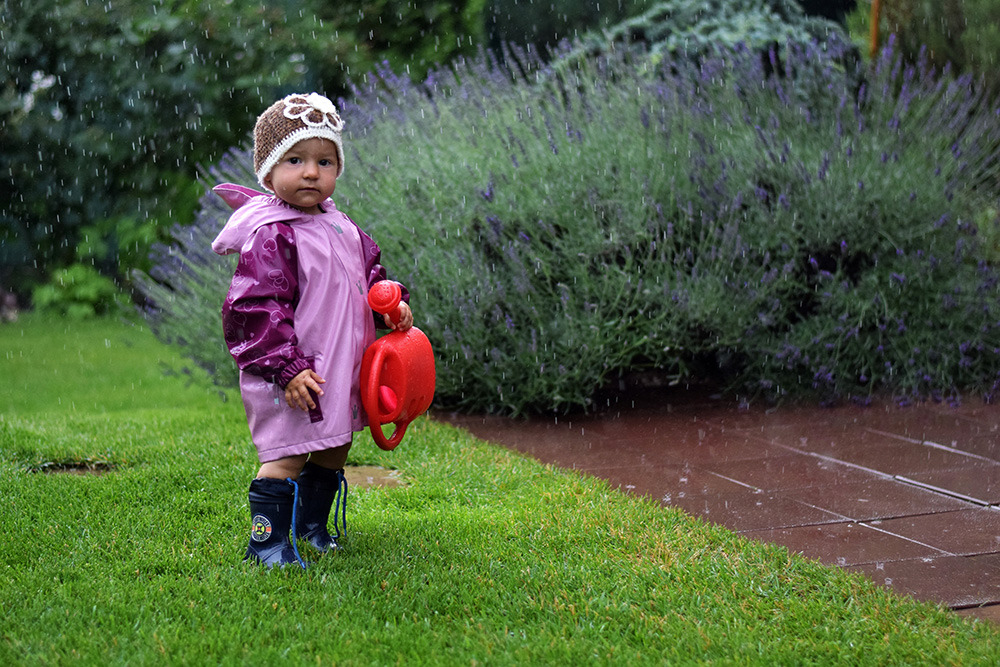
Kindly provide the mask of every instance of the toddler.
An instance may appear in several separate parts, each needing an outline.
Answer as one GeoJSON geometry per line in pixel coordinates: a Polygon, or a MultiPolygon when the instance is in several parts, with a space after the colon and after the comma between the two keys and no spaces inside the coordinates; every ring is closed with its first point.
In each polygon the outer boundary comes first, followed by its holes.
{"type": "Polygon", "coordinates": [[[374,313],[367,304],[368,288],[385,277],[378,245],[330,200],[345,164],[341,133],[344,125],[333,103],[321,94],[291,95],[273,104],[257,120],[254,131],[254,169],[259,182],[271,195],[228,183],[214,189],[235,211],[211,247],[219,254],[240,253],[239,262],[222,309],[225,341],[240,370],[240,389],[252,438],[262,465],[249,490],[251,533],[245,558],[271,566],[297,562],[303,566],[294,541],[301,537],[322,553],[339,548],[338,508],[346,508],[346,483],[343,470],[354,433],[366,427],[360,396],[360,367],[364,351],[375,339],[376,322],[403,331],[413,325],[406,290],[397,323],[374,313]],[[333,536],[326,525],[336,500],[333,536]]]}

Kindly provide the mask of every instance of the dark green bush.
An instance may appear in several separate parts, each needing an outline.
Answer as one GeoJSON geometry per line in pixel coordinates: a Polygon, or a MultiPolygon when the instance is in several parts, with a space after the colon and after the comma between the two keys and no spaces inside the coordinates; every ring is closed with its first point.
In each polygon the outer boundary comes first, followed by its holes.
{"type": "Polygon", "coordinates": [[[223,2],[214,6],[189,1],[96,3],[16,0],[4,4],[0,14],[3,87],[0,102],[0,134],[4,147],[0,162],[0,230],[4,252],[0,281],[21,289],[44,278],[46,272],[73,263],[77,243],[88,233],[99,232],[106,247],[97,265],[111,273],[119,261],[127,266],[142,262],[157,235],[156,218],[190,217],[195,200],[187,196],[197,160],[215,159],[254,120],[248,108],[258,108],[258,89],[271,90],[283,79],[299,80],[293,55],[300,51],[277,10],[244,6],[239,12],[223,2]],[[273,39],[268,39],[268,24],[278,29],[273,39]]]}
{"type": "MultiPolygon", "coordinates": [[[[921,57],[928,59],[939,68],[949,66],[960,72],[970,71],[986,77],[986,83],[996,86],[994,74],[1000,54],[1000,0],[947,0],[932,2],[925,0],[895,0],[881,3],[880,22],[880,43],[885,44],[894,39],[894,49],[912,63],[921,57]]],[[[870,3],[862,3],[848,20],[853,32],[868,42],[870,31],[871,9],[870,3]]]]}
{"type": "Polygon", "coordinates": [[[580,48],[590,53],[602,53],[639,43],[657,60],[661,58],[672,60],[679,58],[691,59],[728,51],[736,47],[765,51],[773,46],[805,46],[815,41],[824,43],[830,38],[842,43],[847,35],[840,24],[824,17],[807,15],[796,0],[663,0],[649,3],[646,10],[602,31],[588,33],[581,42],[580,48]]]}
{"type": "MultiPolygon", "coordinates": [[[[524,55],[507,57],[515,71],[492,66],[485,57],[435,75],[423,86],[385,72],[342,106],[348,129],[348,165],[338,188],[338,203],[380,240],[386,263],[410,287],[417,324],[430,335],[438,358],[438,401],[442,405],[515,414],[587,406],[598,389],[625,371],[652,367],[679,380],[712,378],[744,396],[811,396],[824,400],[890,394],[905,400],[974,390],[992,398],[1000,375],[1000,308],[996,270],[986,260],[971,221],[996,203],[996,108],[987,105],[969,79],[940,78],[930,70],[903,67],[888,53],[857,93],[828,46],[826,50],[788,48],[786,77],[768,78],[758,54],[742,48],[692,67],[621,56],[576,61],[573,67],[550,67],[524,55]]],[[[230,271],[182,246],[172,256],[186,268],[172,279],[174,295],[224,293],[230,271]]],[[[212,170],[211,179],[250,182],[248,154],[236,152],[212,170]]],[[[203,210],[192,233],[209,239],[226,215],[215,205],[203,210]]],[[[188,353],[205,358],[205,341],[193,341],[188,353]]]]}
{"type": "Polygon", "coordinates": [[[596,0],[558,0],[547,2],[536,2],[521,0],[491,0],[486,4],[485,15],[486,30],[491,49],[499,52],[506,43],[524,46],[533,45],[545,51],[567,40],[575,40],[587,32],[604,30],[646,10],[655,0],[619,0],[615,2],[596,0]]]}
{"type": "Polygon", "coordinates": [[[53,313],[73,319],[84,319],[100,315],[119,314],[125,312],[125,297],[118,289],[111,279],[99,273],[93,266],[77,263],[54,272],[49,283],[38,286],[33,290],[33,302],[36,309],[43,312],[53,313]]]}
{"type": "Polygon", "coordinates": [[[0,7],[0,232],[0,285],[25,294],[54,270],[77,262],[77,245],[88,235],[100,248],[95,265],[109,276],[136,266],[145,268],[150,244],[165,239],[174,221],[190,222],[201,191],[196,183],[197,165],[211,163],[251,129],[257,114],[279,95],[307,88],[341,95],[350,73],[359,76],[384,59],[421,77],[433,65],[474,49],[482,34],[482,0],[413,3],[400,0],[283,3],[205,2],[190,0],[83,2],[10,0],[0,7]]]}

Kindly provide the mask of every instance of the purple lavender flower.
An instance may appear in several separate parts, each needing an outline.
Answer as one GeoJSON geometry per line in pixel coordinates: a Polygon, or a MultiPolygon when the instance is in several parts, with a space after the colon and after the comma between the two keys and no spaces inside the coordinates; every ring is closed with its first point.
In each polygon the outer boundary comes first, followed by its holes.
{"type": "Polygon", "coordinates": [[[494,184],[492,178],[488,183],[485,190],[479,190],[480,194],[486,202],[492,203],[494,198],[494,184]]]}

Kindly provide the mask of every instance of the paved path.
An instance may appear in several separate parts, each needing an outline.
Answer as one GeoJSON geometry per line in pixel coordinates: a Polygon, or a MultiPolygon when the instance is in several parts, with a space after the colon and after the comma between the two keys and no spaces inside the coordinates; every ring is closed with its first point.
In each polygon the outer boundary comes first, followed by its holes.
{"type": "Polygon", "coordinates": [[[971,401],[958,409],[943,405],[820,408],[796,407],[738,409],[731,404],[683,393],[651,390],[641,397],[623,399],[592,415],[524,421],[490,417],[436,414],[436,418],[463,427],[482,439],[505,445],[543,461],[601,477],[628,491],[649,496],[754,539],[779,544],[827,564],[859,572],[899,593],[944,604],[962,613],[1000,622],[1000,406],[971,401]]]}

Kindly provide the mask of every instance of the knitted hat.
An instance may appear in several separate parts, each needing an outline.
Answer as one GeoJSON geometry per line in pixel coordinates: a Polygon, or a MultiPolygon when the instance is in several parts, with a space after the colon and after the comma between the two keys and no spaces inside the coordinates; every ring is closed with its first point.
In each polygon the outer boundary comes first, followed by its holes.
{"type": "Polygon", "coordinates": [[[317,93],[290,95],[275,103],[258,117],[254,130],[254,170],[260,184],[269,190],[264,181],[273,168],[290,148],[300,141],[316,137],[330,140],[336,145],[339,159],[338,178],[344,171],[344,156],[341,134],[344,124],[334,104],[326,97],[317,93]]]}

